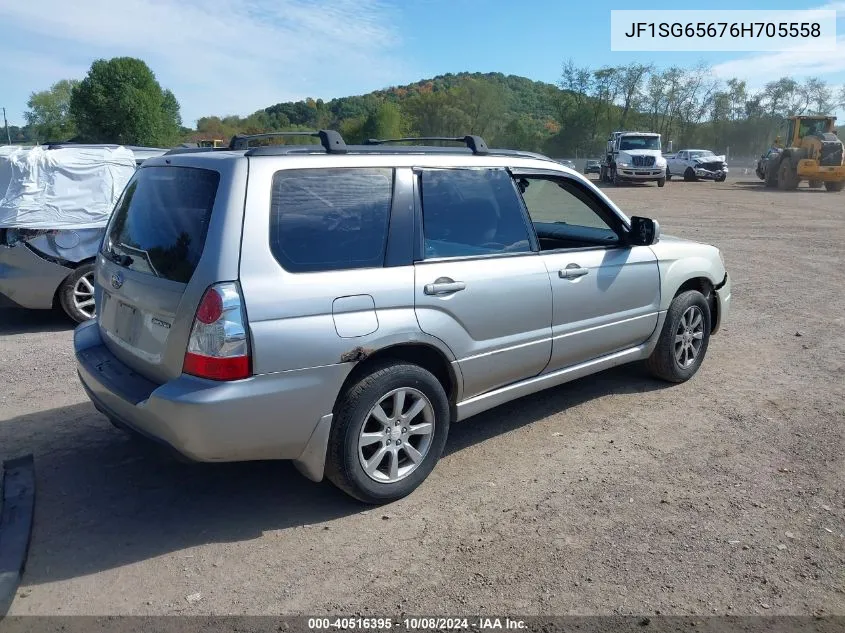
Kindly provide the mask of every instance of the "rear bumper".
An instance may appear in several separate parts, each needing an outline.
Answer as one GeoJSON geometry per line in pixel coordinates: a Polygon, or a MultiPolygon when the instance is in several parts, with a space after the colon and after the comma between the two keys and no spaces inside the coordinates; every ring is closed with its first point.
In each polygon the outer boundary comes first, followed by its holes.
{"type": "Polygon", "coordinates": [[[721,285],[717,286],[715,291],[718,304],[716,324],[711,330],[711,334],[715,334],[721,327],[728,317],[730,312],[731,302],[731,280],[727,272],[721,285]]]}
{"type": "Polygon", "coordinates": [[[23,243],[19,242],[11,246],[0,245],[0,293],[21,307],[33,309],[51,309],[56,291],[67,276],[71,273],[72,269],[52,262],[39,256],[23,243]]]}
{"type": "Polygon", "coordinates": [[[312,436],[329,422],[335,399],[350,368],[350,364],[335,365],[256,376],[240,381],[219,382],[183,375],[160,386],[137,374],[115,357],[103,343],[97,322],[91,321],[78,326],[73,337],[80,380],[96,408],[116,422],[173,449],[193,461],[242,461],[272,459],[311,460],[306,470],[321,475],[326,446],[319,450],[323,434],[316,448],[311,444],[312,436]]]}

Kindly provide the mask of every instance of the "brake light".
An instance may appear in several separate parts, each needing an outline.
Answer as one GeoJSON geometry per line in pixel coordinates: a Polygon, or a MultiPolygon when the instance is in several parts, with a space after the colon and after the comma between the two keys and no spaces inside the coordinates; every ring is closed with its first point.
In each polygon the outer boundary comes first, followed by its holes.
{"type": "Polygon", "coordinates": [[[242,298],[238,285],[233,282],[217,283],[207,289],[197,309],[183,365],[183,373],[214,380],[235,380],[245,378],[251,375],[250,351],[246,330],[246,320],[242,298]]]}

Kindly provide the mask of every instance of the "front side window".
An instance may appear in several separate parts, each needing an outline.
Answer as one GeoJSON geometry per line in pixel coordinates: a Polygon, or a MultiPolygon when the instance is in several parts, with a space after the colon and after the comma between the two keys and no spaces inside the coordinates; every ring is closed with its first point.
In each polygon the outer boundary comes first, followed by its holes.
{"type": "Polygon", "coordinates": [[[278,171],[273,178],[270,220],[270,244],[274,257],[289,272],[310,272],[379,267],[383,266],[393,190],[393,170],[384,168],[339,168],[335,169],[307,169],[278,171]]]}
{"type": "Polygon", "coordinates": [[[577,248],[614,245],[619,243],[619,237],[608,220],[610,212],[602,208],[601,203],[582,187],[569,180],[544,177],[522,176],[517,178],[517,183],[540,242],[541,250],[554,250],[564,248],[577,248]]]}
{"type": "Polygon", "coordinates": [[[531,252],[528,227],[525,221],[523,209],[511,177],[505,169],[426,169],[420,175],[425,259],[525,252],[531,252]]]}

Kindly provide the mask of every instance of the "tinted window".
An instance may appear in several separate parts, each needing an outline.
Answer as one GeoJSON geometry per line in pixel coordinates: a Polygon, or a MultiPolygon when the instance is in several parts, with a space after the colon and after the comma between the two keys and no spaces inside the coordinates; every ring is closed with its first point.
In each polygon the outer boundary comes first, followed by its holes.
{"type": "Polygon", "coordinates": [[[271,250],[281,265],[290,272],[307,272],[383,266],[393,186],[392,169],[349,168],[345,169],[321,169],[289,170],[277,172],[273,178],[270,223],[271,250]]]}
{"type": "Polygon", "coordinates": [[[497,253],[530,251],[528,228],[524,219],[522,205],[509,174],[503,169],[457,169],[453,170],[425,170],[422,174],[423,229],[425,242],[425,258],[480,255],[497,253]]]}
{"type": "Polygon", "coordinates": [[[104,253],[125,267],[172,280],[187,283],[192,276],[204,248],[209,222],[219,182],[219,173],[210,170],[176,167],[150,167],[139,170],[122,195],[116,206],[104,245],[104,253]]]}

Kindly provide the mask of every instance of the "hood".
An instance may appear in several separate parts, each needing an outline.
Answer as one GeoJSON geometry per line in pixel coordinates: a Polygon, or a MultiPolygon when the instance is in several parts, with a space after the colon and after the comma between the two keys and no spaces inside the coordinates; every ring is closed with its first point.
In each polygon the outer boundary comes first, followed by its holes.
{"type": "Polygon", "coordinates": [[[723,162],[726,162],[726,158],[723,154],[718,156],[701,156],[693,158],[692,160],[697,163],[723,162]]]}
{"type": "Polygon", "coordinates": [[[684,243],[688,244],[693,243],[697,243],[692,240],[682,238],[675,236],[665,234],[661,233],[659,237],[659,242],[674,243],[682,244],[684,243]]]}

